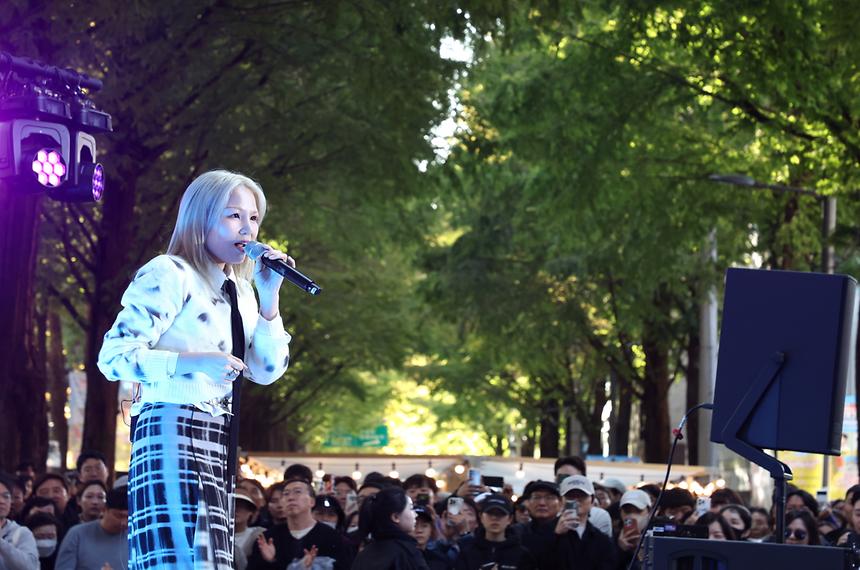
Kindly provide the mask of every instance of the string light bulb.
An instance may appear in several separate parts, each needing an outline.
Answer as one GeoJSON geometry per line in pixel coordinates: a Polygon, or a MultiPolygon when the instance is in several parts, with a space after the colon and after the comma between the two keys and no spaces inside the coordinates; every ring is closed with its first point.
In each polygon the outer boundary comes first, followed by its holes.
{"type": "Polygon", "coordinates": [[[318,468],[315,474],[318,479],[322,479],[325,475],[326,473],[324,469],[323,470],[323,465],[321,461],[318,465],[318,468]]]}
{"type": "Polygon", "coordinates": [[[520,462],[518,470],[515,473],[515,477],[519,479],[524,479],[525,477],[524,464],[520,462]]]}
{"type": "Polygon", "coordinates": [[[358,481],[362,478],[362,474],[360,470],[359,469],[359,463],[355,463],[355,469],[352,474],[352,478],[356,481],[358,481]]]}
{"type": "Polygon", "coordinates": [[[429,478],[435,478],[437,474],[437,471],[433,468],[432,461],[428,461],[428,467],[425,471],[425,475],[429,478]]]}
{"type": "Polygon", "coordinates": [[[456,472],[458,475],[462,475],[465,471],[465,466],[461,464],[459,464],[454,467],[455,474],[456,472]]]}
{"type": "Polygon", "coordinates": [[[392,461],[392,469],[389,474],[389,478],[390,477],[394,479],[399,479],[399,473],[396,468],[396,464],[392,461]]]}

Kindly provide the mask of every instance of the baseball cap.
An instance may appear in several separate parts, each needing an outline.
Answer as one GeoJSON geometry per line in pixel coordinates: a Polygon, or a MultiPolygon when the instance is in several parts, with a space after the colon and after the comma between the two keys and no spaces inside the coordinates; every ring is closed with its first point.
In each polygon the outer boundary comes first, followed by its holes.
{"type": "Polygon", "coordinates": [[[645,492],[637,489],[638,490],[630,490],[624,493],[620,501],[620,506],[629,505],[641,510],[645,510],[651,507],[651,497],[645,492]]]}
{"type": "Polygon", "coordinates": [[[514,510],[512,502],[505,496],[498,494],[492,494],[485,498],[478,504],[480,508],[481,513],[488,513],[492,511],[500,511],[507,515],[512,514],[514,510]]]}
{"type": "Polygon", "coordinates": [[[614,490],[622,494],[628,490],[626,485],[619,479],[615,478],[608,478],[602,480],[598,485],[605,488],[614,490]]]}
{"type": "Polygon", "coordinates": [[[559,487],[554,482],[542,480],[536,480],[528,483],[525,488],[523,495],[526,499],[530,498],[532,493],[539,490],[548,491],[560,497],[559,487]]]}
{"type": "Polygon", "coordinates": [[[431,522],[433,522],[433,515],[429,507],[422,505],[416,505],[413,509],[417,517],[422,517],[431,522]]]}
{"type": "Polygon", "coordinates": [[[594,488],[592,483],[587,477],[580,475],[571,475],[563,480],[560,485],[560,492],[562,496],[564,496],[571,491],[575,490],[579,490],[591,496],[594,496],[594,488]]]}
{"type": "Polygon", "coordinates": [[[242,501],[247,508],[248,506],[254,510],[257,510],[257,505],[250,496],[244,489],[237,488],[235,491],[235,498],[237,502],[242,501]]]}

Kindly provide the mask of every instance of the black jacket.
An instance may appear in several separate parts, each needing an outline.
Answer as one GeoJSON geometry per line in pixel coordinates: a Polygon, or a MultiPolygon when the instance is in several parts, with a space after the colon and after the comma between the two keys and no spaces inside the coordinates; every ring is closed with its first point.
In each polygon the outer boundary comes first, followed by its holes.
{"type": "Polygon", "coordinates": [[[556,535],[555,543],[550,554],[545,558],[546,562],[543,567],[561,570],[612,570],[616,568],[617,562],[617,553],[611,539],[587,521],[585,530],[582,537],[575,531],[569,531],[561,535],[556,535]]]}
{"type": "Polygon", "coordinates": [[[498,570],[531,570],[535,568],[535,561],[527,549],[522,546],[519,536],[514,533],[509,533],[504,542],[491,542],[486,539],[484,528],[478,528],[474,535],[474,539],[464,543],[457,558],[455,566],[456,570],[479,570],[486,565],[497,564],[498,570]]]}
{"type": "Polygon", "coordinates": [[[397,532],[379,536],[357,554],[352,566],[352,570],[429,570],[428,566],[422,553],[418,548],[415,539],[402,532],[397,532]]]}
{"type": "Polygon", "coordinates": [[[556,538],[555,531],[555,527],[557,523],[557,517],[553,519],[541,522],[533,520],[527,524],[516,524],[511,527],[513,533],[520,538],[522,544],[531,554],[537,562],[540,568],[545,568],[541,563],[553,550],[556,538]]]}
{"type": "Polygon", "coordinates": [[[346,570],[350,568],[351,556],[348,548],[337,531],[321,523],[317,523],[307,535],[297,540],[291,534],[288,525],[284,524],[276,525],[263,534],[266,539],[272,538],[276,550],[275,561],[271,563],[266,562],[261,555],[258,545],[255,543],[252,553],[248,560],[248,570],[281,570],[297,558],[302,559],[305,550],[309,550],[315,545],[318,550],[318,556],[331,558],[335,560],[334,569],[339,570],[346,570]]]}
{"type": "Polygon", "coordinates": [[[446,554],[446,552],[435,546],[425,548],[422,553],[427,564],[430,570],[449,570],[453,568],[453,564],[446,554]]]}

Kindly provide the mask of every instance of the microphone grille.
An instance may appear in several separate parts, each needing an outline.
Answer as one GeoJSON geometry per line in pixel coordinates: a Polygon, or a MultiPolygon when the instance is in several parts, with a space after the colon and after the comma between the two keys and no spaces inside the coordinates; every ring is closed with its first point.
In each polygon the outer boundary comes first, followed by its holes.
{"type": "Polygon", "coordinates": [[[266,250],[259,242],[253,241],[249,241],[246,245],[244,249],[245,253],[250,259],[255,260],[259,258],[266,250]]]}

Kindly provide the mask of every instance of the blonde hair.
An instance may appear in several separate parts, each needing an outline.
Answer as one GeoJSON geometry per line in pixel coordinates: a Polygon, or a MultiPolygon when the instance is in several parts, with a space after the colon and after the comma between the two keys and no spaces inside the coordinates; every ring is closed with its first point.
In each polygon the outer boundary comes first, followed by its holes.
{"type": "MultiPolygon", "coordinates": [[[[241,174],[225,170],[213,170],[200,175],[186,189],[180,202],[176,223],[167,250],[167,254],[181,257],[208,281],[214,291],[219,291],[223,283],[211,283],[211,267],[216,263],[206,249],[205,245],[206,235],[216,225],[234,190],[239,187],[247,187],[254,195],[258,212],[258,222],[262,223],[266,210],[266,198],[259,184],[250,178],[241,174]]],[[[241,264],[229,264],[236,277],[251,280],[255,263],[246,257],[241,264]]]]}

